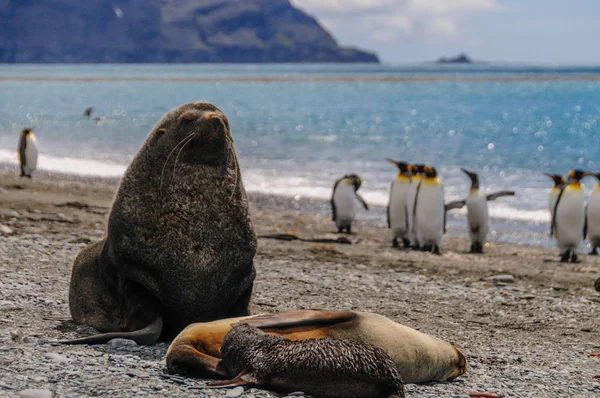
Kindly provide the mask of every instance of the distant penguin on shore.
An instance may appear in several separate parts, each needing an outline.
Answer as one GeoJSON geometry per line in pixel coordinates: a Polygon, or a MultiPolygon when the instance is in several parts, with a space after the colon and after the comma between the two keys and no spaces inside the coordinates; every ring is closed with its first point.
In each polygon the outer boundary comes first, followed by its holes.
{"type": "Polygon", "coordinates": [[[407,203],[408,223],[410,232],[409,236],[411,248],[415,249],[419,249],[420,245],[418,239],[416,231],[415,215],[415,206],[417,198],[417,194],[422,178],[425,166],[422,164],[413,164],[408,167],[411,174],[411,180],[407,195],[407,203]]]}
{"type": "Polygon", "coordinates": [[[360,187],[362,182],[359,176],[355,174],[347,174],[335,182],[330,203],[332,207],[332,220],[335,221],[339,234],[345,229],[349,235],[351,232],[351,225],[354,219],[356,211],[355,208],[355,200],[359,200],[366,210],[368,210],[368,205],[364,200],[357,192],[360,187]]]}
{"type": "Polygon", "coordinates": [[[549,194],[548,205],[551,218],[553,215],[555,205],[559,194],[562,187],[565,183],[565,178],[561,175],[557,174],[553,174],[543,173],[554,181],[554,185],[549,194]]]}
{"type": "Polygon", "coordinates": [[[589,254],[592,255],[597,255],[597,249],[600,248],[600,173],[592,174],[597,178],[599,182],[594,189],[589,197],[587,206],[586,207],[586,219],[588,238],[592,248],[589,254]]]}
{"type": "Polygon", "coordinates": [[[387,160],[394,164],[398,168],[399,172],[391,185],[390,190],[389,202],[387,208],[387,217],[388,227],[392,230],[393,240],[393,247],[398,249],[399,245],[398,239],[402,240],[404,249],[410,247],[410,233],[407,202],[408,198],[408,193],[411,183],[411,179],[409,170],[409,166],[406,162],[396,161],[388,158],[387,160]]]}
{"type": "Polygon", "coordinates": [[[586,232],[585,230],[586,226],[585,203],[584,190],[580,182],[585,176],[591,175],[579,170],[574,170],[569,173],[567,183],[561,189],[559,193],[554,207],[551,225],[551,236],[556,236],[557,244],[561,254],[561,262],[579,262],[577,255],[577,250],[581,242],[585,238],[586,232]]]}
{"type": "Polygon", "coordinates": [[[88,118],[88,119],[90,118],[93,111],[93,107],[87,107],[84,111],[84,116],[88,118]]]}
{"type": "Polygon", "coordinates": [[[37,168],[38,146],[38,142],[36,137],[32,130],[35,128],[26,128],[22,129],[19,142],[18,151],[20,167],[21,172],[20,176],[31,178],[31,173],[37,168]]]}
{"type": "Polygon", "coordinates": [[[423,176],[418,187],[415,202],[414,209],[417,239],[423,251],[430,251],[435,254],[441,254],[442,239],[445,231],[445,208],[442,182],[435,168],[428,166],[424,166],[423,176]]]}
{"type": "Polygon", "coordinates": [[[485,195],[479,188],[479,177],[477,173],[460,168],[471,180],[471,184],[470,191],[466,199],[458,201],[453,201],[446,205],[446,211],[467,205],[467,217],[471,243],[470,253],[483,253],[483,248],[489,228],[488,202],[504,196],[515,196],[515,191],[500,191],[485,195]]]}

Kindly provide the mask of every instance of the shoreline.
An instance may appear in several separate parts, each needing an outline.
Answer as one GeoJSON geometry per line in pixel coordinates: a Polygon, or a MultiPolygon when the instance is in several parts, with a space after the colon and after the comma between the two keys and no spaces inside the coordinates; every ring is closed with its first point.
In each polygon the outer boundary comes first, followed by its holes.
{"type": "Polygon", "coordinates": [[[531,81],[535,82],[556,81],[600,81],[600,74],[575,74],[571,75],[549,74],[514,74],[506,76],[254,76],[250,77],[236,76],[208,77],[145,77],[125,76],[103,77],[99,76],[81,77],[39,76],[0,76],[0,83],[5,82],[59,82],[63,83],[76,82],[94,83],[115,82],[121,82],[142,83],[146,82],[165,83],[300,83],[346,83],[350,82],[395,83],[448,82],[524,82],[531,81]]]}

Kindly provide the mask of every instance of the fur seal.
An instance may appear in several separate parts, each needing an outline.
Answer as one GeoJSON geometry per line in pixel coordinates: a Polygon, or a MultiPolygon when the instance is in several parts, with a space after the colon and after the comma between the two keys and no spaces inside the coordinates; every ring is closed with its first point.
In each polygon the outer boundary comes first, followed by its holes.
{"type": "Polygon", "coordinates": [[[207,102],[192,102],[180,106],[167,113],[152,130],[121,179],[109,216],[106,237],[81,251],[74,262],[70,284],[69,305],[73,320],[107,333],[69,342],[82,344],[103,343],[115,337],[129,338],[141,344],[153,344],[159,338],[170,339],[192,322],[251,314],[251,297],[255,271],[253,261],[256,250],[256,237],[249,215],[247,197],[243,186],[227,118],[218,108],[207,102]]]}
{"type": "Polygon", "coordinates": [[[600,278],[598,278],[595,282],[594,286],[595,290],[600,292],[600,278]]]}
{"type": "Polygon", "coordinates": [[[274,314],[260,315],[220,320],[212,322],[191,324],[176,337],[169,347],[166,358],[167,367],[170,372],[207,378],[228,378],[227,374],[217,367],[221,353],[221,347],[224,337],[234,324],[241,322],[257,327],[267,333],[281,336],[291,340],[301,340],[325,337],[367,342],[384,350],[392,359],[405,383],[419,383],[451,380],[465,373],[467,365],[464,355],[453,345],[374,313],[345,311],[299,310],[274,314]]]}
{"type": "Polygon", "coordinates": [[[232,379],[228,381],[215,383],[208,386],[218,386],[255,385],[286,393],[301,391],[317,398],[401,398],[405,397],[402,379],[391,358],[383,350],[368,343],[350,340],[338,340],[325,338],[294,341],[278,336],[266,334],[255,327],[242,323],[230,330],[224,338],[221,350],[222,358],[218,366],[224,370],[232,379]]]}

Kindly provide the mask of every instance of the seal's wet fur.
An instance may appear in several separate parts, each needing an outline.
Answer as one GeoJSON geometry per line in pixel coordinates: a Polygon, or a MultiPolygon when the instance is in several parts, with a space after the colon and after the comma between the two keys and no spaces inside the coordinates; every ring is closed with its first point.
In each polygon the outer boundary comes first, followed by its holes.
{"type": "MultiPolygon", "coordinates": [[[[310,395],[320,398],[373,398],[404,397],[404,389],[401,377],[392,360],[383,350],[368,343],[346,340],[336,340],[327,338],[292,341],[279,336],[266,334],[257,328],[243,323],[236,326],[225,336],[221,350],[222,358],[218,366],[225,373],[236,380],[230,385],[243,384],[252,384],[283,392],[302,391],[310,395]]],[[[227,382],[216,384],[228,385],[227,382]]]]}
{"type": "MultiPolygon", "coordinates": [[[[193,102],[178,107],[167,113],[152,130],[123,176],[109,215],[107,235],[105,239],[86,248],[77,256],[73,267],[69,297],[70,311],[75,322],[89,325],[103,332],[130,332],[151,329],[141,337],[131,336],[140,343],[151,344],[159,337],[172,338],[190,323],[251,314],[251,296],[255,272],[253,261],[256,250],[256,238],[249,216],[247,197],[243,186],[227,118],[218,108],[208,102],[193,102]]],[[[107,341],[99,335],[96,339],[82,339],[81,343],[107,341]]]]}

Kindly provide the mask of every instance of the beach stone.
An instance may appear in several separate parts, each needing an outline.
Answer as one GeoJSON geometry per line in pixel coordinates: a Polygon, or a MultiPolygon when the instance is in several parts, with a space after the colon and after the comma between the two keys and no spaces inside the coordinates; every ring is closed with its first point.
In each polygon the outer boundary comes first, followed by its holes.
{"type": "Polygon", "coordinates": [[[23,340],[24,335],[21,329],[18,329],[10,332],[11,340],[15,342],[22,342],[23,340]]]}
{"type": "Polygon", "coordinates": [[[296,391],[298,392],[293,392],[287,395],[287,397],[306,396],[305,395],[305,393],[301,391],[296,391]]]}
{"type": "Polygon", "coordinates": [[[45,358],[57,363],[62,363],[70,361],[65,357],[57,353],[51,352],[44,354],[44,358],[45,358]]]}
{"type": "Polygon", "coordinates": [[[19,395],[20,398],[52,398],[52,393],[50,390],[44,389],[27,389],[20,392],[19,395]]]}
{"type": "Polygon", "coordinates": [[[0,224],[0,234],[3,235],[9,235],[13,233],[13,230],[7,226],[2,224],[0,224]]]}
{"type": "Polygon", "coordinates": [[[135,347],[138,345],[135,341],[127,339],[118,338],[114,339],[113,339],[108,342],[108,346],[112,348],[119,349],[124,348],[135,347]]]}
{"type": "Polygon", "coordinates": [[[501,275],[497,275],[486,278],[486,280],[494,282],[505,283],[514,283],[514,277],[511,275],[507,274],[503,274],[501,275]]]}
{"type": "Polygon", "coordinates": [[[226,395],[227,398],[236,397],[237,397],[241,396],[244,392],[244,388],[240,386],[238,386],[228,391],[226,395]]]}

